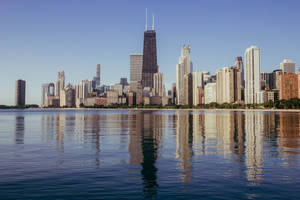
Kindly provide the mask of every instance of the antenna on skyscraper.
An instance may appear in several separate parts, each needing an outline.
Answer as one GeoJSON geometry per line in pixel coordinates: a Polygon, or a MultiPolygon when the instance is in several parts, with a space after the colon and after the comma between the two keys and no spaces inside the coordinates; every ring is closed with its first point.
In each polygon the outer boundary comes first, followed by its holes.
{"type": "Polygon", "coordinates": [[[152,14],[152,30],[154,30],[155,29],[154,24],[154,14],[152,14]]]}
{"type": "Polygon", "coordinates": [[[147,16],[147,7],[146,10],[146,20],[145,29],[147,32],[148,27],[147,16]]]}

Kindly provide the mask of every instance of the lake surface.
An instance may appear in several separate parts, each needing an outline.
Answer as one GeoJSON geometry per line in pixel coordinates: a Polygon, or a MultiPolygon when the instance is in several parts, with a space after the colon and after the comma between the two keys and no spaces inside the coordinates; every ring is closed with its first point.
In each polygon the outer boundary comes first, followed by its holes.
{"type": "Polygon", "coordinates": [[[300,199],[300,112],[273,112],[249,111],[245,112],[223,111],[174,110],[166,111],[161,110],[153,111],[116,110],[40,111],[6,111],[0,111],[0,199],[135,199],[147,198],[152,199],[300,199]]]}

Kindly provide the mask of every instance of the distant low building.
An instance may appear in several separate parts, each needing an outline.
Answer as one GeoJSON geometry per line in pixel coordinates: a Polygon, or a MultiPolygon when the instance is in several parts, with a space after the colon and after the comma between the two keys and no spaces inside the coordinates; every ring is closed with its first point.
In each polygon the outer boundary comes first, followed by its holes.
{"type": "Polygon", "coordinates": [[[150,104],[153,105],[161,105],[162,103],[162,97],[160,96],[151,96],[150,99],[150,104]]]}

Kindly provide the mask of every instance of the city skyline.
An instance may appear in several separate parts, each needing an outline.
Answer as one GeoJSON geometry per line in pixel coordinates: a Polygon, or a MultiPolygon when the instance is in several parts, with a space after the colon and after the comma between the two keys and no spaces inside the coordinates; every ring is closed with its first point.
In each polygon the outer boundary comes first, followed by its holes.
{"type": "MultiPolygon", "coordinates": [[[[130,69],[129,55],[134,52],[142,52],[144,22],[144,13],[146,8],[157,17],[155,24],[157,31],[157,51],[159,71],[163,73],[166,89],[170,89],[172,83],[176,82],[176,66],[180,51],[180,47],[184,44],[191,44],[191,59],[194,64],[194,70],[208,71],[215,75],[217,70],[232,64],[232,60],[237,56],[243,56],[245,49],[252,45],[257,45],[261,50],[261,72],[270,72],[279,68],[281,62],[285,59],[290,59],[297,64],[300,60],[297,54],[300,50],[300,38],[295,36],[300,34],[299,28],[294,28],[290,31],[286,31],[283,26],[295,24],[298,14],[290,12],[285,16],[281,15],[279,20],[276,11],[286,8],[295,9],[299,3],[291,0],[287,6],[284,2],[275,2],[273,8],[265,9],[267,14],[263,13],[256,1],[252,4],[232,1],[227,5],[220,1],[213,1],[219,4],[212,8],[213,3],[203,2],[199,3],[194,0],[193,5],[202,10],[225,8],[229,10],[247,6],[257,8],[259,17],[264,16],[263,23],[269,20],[276,21],[265,29],[262,22],[245,17],[244,21],[249,29],[247,34],[242,30],[233,29],[233,25],[245,28],[245,24],[238,23],[237,13],[243,13],[238,9],[235,14],[223,13],[216,15],[207,12],[190,14],[180,19],[168,10],[165,2],[160,4],[162,8],[157,5],[143,3],[139,3],[131,9],[135,12],[120,20],[126,24],[118,24],[119,28],[123,28],[130,23],[130,28],[126,28],[124,38],[120,32],[113,32],[117,28],[110,25],[116,22],[114,18],[107,22],[99,20],[98,26],[105,27],[102,32],[97,28],[97,34],[83,31],[85,36],[92,35],[90,39],[79,37],[79,33],[71,31],[78,23],[68,23],[73,15],[66,17],[60,9],[57,16],[64,16],[62,22],[57,22],[52,13],[39,13],[45,8],[37,2],[33,7],[40,5],[41,9],[31,14],[24,12],[17,13],[18,9],[26,7],[26,5],[10,3],[4,1],[0,9],[4,20],[3,45],[0,49],[3,57],[0,61],[0,65],[4,72],[2,72],[0,88],[2,94],[0,98],[0,104],[14,105],[14,96],[15,80],[20,79],[26,80],[26,103],[31,104],[40,104],[41,92],[41,84],[53,82],[58,71],[64,70],[66,74],[66,83],[78,84],[81,80],[92,79],[95,73],[95,65],[101,63],[101,83],[110,85],[117,83],[121,76],[129,79],[130,69]],[[26,17],[22,20],[32,25],[33,31],[24,30],[24,35],[15,31],[17,26],[22,27],[16,20],[21,18],[22,14],[26,17]],[[52,36],[49,41],[45,41],[48,35],[43,32],[43,28],[57,27],[56,26],[70,25],[66,28],[58,29],[56,36],[52,36]],[[184,32],[171,27],[175,22],[180,22],[187,20],[186,24],[179,23],[185,28],[190,28],[184,32]],[[50,26],[46,27],[38,20],[33,20],[32,17],[38,17],[40,14],[44,20],[49,18],[50,26]],[[213,31],[220,30],[226,26],[221,24],[222,20],[228,27],[218,34],[213,31]],[[197,18],[205,16],[201,23],[194,23],[197,18]],[[71,46],[70,42],[78,42],[78,46],[71,46]],[[227,53],[223,50],[228,48],[228,44],[232,44],[227,53]],[[106,39],[105,35],[112,33],[111,38],[106,39]],[[209,17],[216,22],[211,25],[209,17]],[[194,28],[200,24],[202,25],[202,29],[194,28]],[[202,30],[196,34],[190,33],[197,30],[202,30]],[[39,38],[35,38],[36,34],[41,34],[39,38]],[[129,41],[119,43],[121,39],[129,41]],[[66,34],[70,34],[70,38],[66,38],[66,34]],[[17,12],[9,13],[12,9],[17,12]],[[221,18],[226,15],[226,20],[221,18]],[[232,29],[230,35],[228,29],[232,29]],[[58,45],[61,41],[66,42],[58,45]],[[104,39],[109,40],[104,43],[104,39]],[[116,70],[111,70],[115,66],[116,70]],[[136,19],[133,23],[132,19],[136,19]]],[[[67,8],[67,14],[79,8],[80,3],[76,2],[69,7],[63,3],[54,2],[49,9],[53,9],[60,5],[61,9],[67,8]]],[[[85,11],[78,14],[86,20],[92,20],[91,16],[86,13],[92,6],[84,5],[85,11]]],[[[97,25],[96,20],[87,25],[80,24],[84,21],[78,21],[79,25],[88,27],[97,25]]],[[[174,12],[180,8],[179,4],[170,5],[174,12]]],[[[114,1],[120,3],[115,7],[118,11],[124,4],[120,1],[114,1]]],[[[101,7],[99,3],[93,2],[97,9],[101,7]]],[[[121,16],[127,12],[121,10],[121,16]]],[[[111,16],[107,11],[103,15],[111,16]]],[[[112,7],[108,4],[103,7],[112,7]]]]}

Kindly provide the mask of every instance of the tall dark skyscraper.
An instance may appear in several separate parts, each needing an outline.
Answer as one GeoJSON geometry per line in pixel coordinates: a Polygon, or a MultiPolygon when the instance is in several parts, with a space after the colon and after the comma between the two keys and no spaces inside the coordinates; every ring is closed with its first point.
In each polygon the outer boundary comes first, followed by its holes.
{"type": "Polygon", "coordinates": [[[25,96],[26,86],[26,82],[23,80],[17,80],[16,83],[15,104],[17,106],[25,106],[25,96]]]}
{"type": "Polygon", "coordinates": [[[148,30],[147,21],[147,16],[146,19],[146,29],[144,33],[144,40],[143,57],[142,76],[142,87],[148,87],[153,88],[153,74],[158,72],[157,58],[156,41],[156,33],[154,29],[154,17],[153,15],[152,30],[148,30]]]}
{"type": "Polygon", "coordinates": [[[93,78],[92,86],[93,90],[99,89],[100,87],[101,82],[100,81],[100,64],[97,64],[97,68],[96,77],[93,78]]]}

